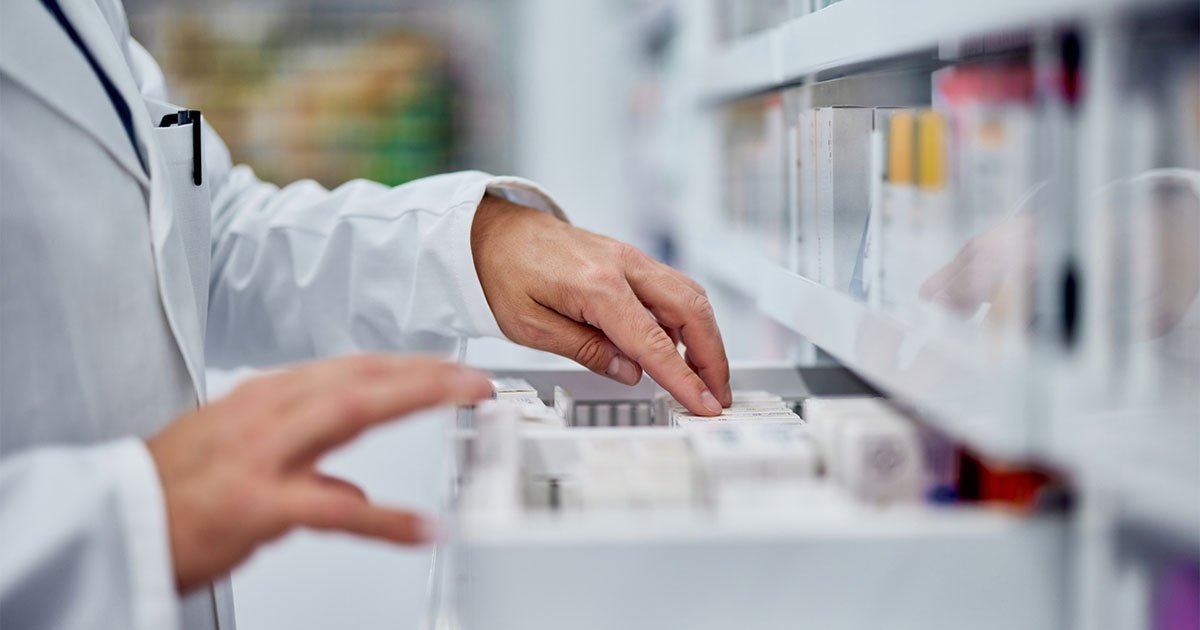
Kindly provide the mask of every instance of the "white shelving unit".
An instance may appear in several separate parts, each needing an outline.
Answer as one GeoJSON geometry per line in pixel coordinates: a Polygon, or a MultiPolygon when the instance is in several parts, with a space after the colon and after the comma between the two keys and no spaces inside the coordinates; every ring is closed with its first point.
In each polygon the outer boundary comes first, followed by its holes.
{"type": "MultiPolygon", "coordinates": [[[[1072,621],[1076,628],[1118,627],[1113,615],[1117,591],[1133,582],[1116,576],[1115,536],[1126,528],[1135,528],[1195,557],[1200,556],[1200,407],[1187,398],[1151,408],[1108,408],[1103,401],[1112,377],[1091,372],[1085,352],[1072,356],[1034,342],[1013,352],[1000,353],[993,332],[967,322],[919,318],[916,324],[818,283],[765,258],[756,238],[724,224],[714,203],[699,211],[696,268],[705,278],[756,304],[759,311],[817,345],[875,386],[919,412],[921,416],[983,455],[1007,462],[1043,464],[1064,474],[1077,493],[1072,621]]],[[[1130,15],[1148,15],[1170,7],[1187,10],[1188,2],[1175,0],[1010,0],[1006,2],[965,2],[961,0],[843,0],[836,4],[710,49],[697,101],[717,110],[738,99],[890,67],[907,56],[951,59],[977,41],[1000,40],[1015,33],[1044,35],[1068,25],[1078,28],[1097,58],[1111,53],[1113,29],[1130,15]]],[[[1105,159],[1081,153],[1081,185],[1096,187],[1106,181],[1098,173],[1105,159]]],[[[1097,125],[1096,111],[1111,111],[1114,87],[1093,87],[1098,103],[1082,117],[1083,125],[1097,125]]],[[[1088,81],[1114,80],[1111,59],[1103,59],[1087,68],[1088,81]]],[[[713,182],[716,161],[692,179],[713,182]]]]}
{"type": "Polygon", "coordinates": [[[984,453],[999,458],[1018,461],[1033,457],[1033,449],[1025,418],[1026,404],[1017,396],[1024,381],[1020,373],[968,350],[986,343],[977,332],[965,329],[956,337],[948,337],[943,326],[934,331],[910,325],[855,300],[774,265],[762,278],[758,302],[764,313],[807,338],[872,382],[885,384],[891,395],[918,404],[928,417],[936,420],[943,429],[984,453]],[[977,344],[962,341],[976,336],[977,344]]]}
{"type": "Polygon", "coordinates": [[[957,0],[910,0],[902,3],[889,0],[845,0],[730,43],[714,51],[707,77],[707,99],[724,99],[770,89],[782,84],[800,81],[817,73],[927,50],[956,49],[964,40],[1069,19],[1098,19],[1123,12],[1179,4],[1170,0],[1011,0],[1004,2],[972,2],[957,0]]]}
{"type": "MultiPolygon", "coordinates": [[[[460,602],[456,620],[468,628],[727,628],[731,627],[1064,628],[1099,630],[1140,627],[1114,601],[1149,601],[1149,569],[1137,580],[1128,580],[1128,549],[1117,549],[1122,530],[1132,526],[1200,553],[1200,423],[1186,411],[1171,416],[1156,409],[1106,413],[1090,396],[1103,395],[1103,381],[1035,338],[998,344],[998,331],[932,311],[903,317],[804,277],[774,259],[764,237],[724,223],[719,189],[723,108],[741,97],[882,69],[908,54],[934,51],[949,59],[962,44],[1018,28],[1050,32],[1069,21],[1082,28],[1189,0],[1012,0],[998,4],[954,0],[845,0],[716,48],[694,35],[711,33],[705,2],[680,3],[700,67],[678,73],[695,121],[679,161],[687,164],[686,219],[679,229],[685,257],[703,281],[761,321],[764,315],[818,346],[865,380],[992,463],[1045,465],[1064,474],[1077,494],[1074,508],[1027,515],[969,503],[823,511],[820,500],[773,501],[767,510],[634,509],[488,512],[486,504],[457,513],[455,560],[462,578],[446,585],[460,602]]],[[[578,400],[605,400],[582,383],[570,384],[578,400]]],[[[753,224],[754,212],[738,212],[738,218],[753,224]]],[[[780,335],[780,344],[796,343],[794,335],[780,335]]],[[[593,425],[576,431],[606,431],[593,425]]]]}
{"type": "Polygon", "coordinates": [[[1164,416],[1148,411],[1055,418],[1029,416],[1029,401],[1021,396],[1028,388],[1030,379],[1023,363],[988,360],[971,350],[989,345],[987,332],[961,325],[955,335],[948,335],[944,324],[926,329],[914,326],[762,259],[744,237],[730,239],[706,264],[705,269],[755,303],[763,313],[810,340],[873,383],[884,386],[890,395],[917,404],[925,418],[986,456],[1013,462],[1036,461],[1070,474],[1079,482],[1117,497],[1117,514],[1138,525],[1200,544],[1200,456],[1200,425],[1182,411],[1164,416]]]}
{"type": "Polygon", "coordinates": [[[569,628],[584,630],[682,628],[708,630],[748,627],[764,630],[802,627],[858,629],[885,627],[901,629],[954,628],[1056,630],[1064,623],[1058,603],[1065,597],[1065,523],[1060,519],[1029,519],[974,510],[960,513],[878,510],[868,513],[816,519],[809,517],[698,521],[694,515],[605,516],[526,518],[514,524],[465,523],[463,560],[472,578],[463,587],[468,604],[460,612],[464,626],[504,629],[569,628]],[[976,566],[991,566],[987,579],[980,579],[976,566]]]}
{"type": "Polygon", "coordinates": [[[1077,419],[1048,434],[1044,446],[1048,456],[1076,473],[1082,485],[1105,494],[1114,499],[1116,515],[1130,523],[1179,541],[1188,541],[1200,553],[1200,498],[1196,483],[1200,478],[1200,425],[1193,414],[1189,419],[1184,409],[1172,413],[1145,410],[1093,415],[1077,419]]]}
{"type": "MultiPolygon", "coordinates": [[[[753,236],[730,228],[712,217],[702,219],[700,271],[709,278],[756,302],[764,313],[807,338],[883,388],[930,413],[950,431],[986,453],[1017,459],[1040,457],[1067,468],[1079,461],[1054,444],[1043,443],[1027,428],[1030,420],[1067,421],[1071,418],[1029,418],[1029,408],[1018,394],[1045,373],[1029,374],[1025,363],[1013,364],[993,353],[988,333],[948,321],[938,321],[936,326],[912,325],[790,271],[764,257],[753,236]],[[887,357],[865,345],[866,335],[892,346],[887,357]]],[[[809,81],[816,73],[880,61],[922,50],[950,50],[963,41],[1025,27],[1053,25],[1065,20],[1096,22],[1124,13],[1181,4],[1174,0],[1018,0],[1002,3],[974,3],[951,0],[917,0],[901,3],[879,0],[845,0],[833,5],[719,47],[711,56],[702,102],[711,103],[809,81]]],[[[1051,356],[1047,370],[1059,371],[1051,356]]]]}

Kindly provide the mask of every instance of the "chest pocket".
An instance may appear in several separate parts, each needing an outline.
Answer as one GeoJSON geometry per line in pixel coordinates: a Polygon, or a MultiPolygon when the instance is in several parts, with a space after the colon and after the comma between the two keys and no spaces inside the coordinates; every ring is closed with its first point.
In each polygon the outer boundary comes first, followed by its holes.
{"type": "MultiPolygon", "coordinates": [[[[199,186],[194,183],[194,167],[204,169],[203,163],[194,166],[193,128],[191,124],[157,127],[163,116],[176,113],[185,108],[147,98],[146,104],[155,124],[152,137],[165,164],[162,176],[167,178],[174,229],[179,232],[187,260],[202,332],[206,323],[211,257],[211,225],[212,221],[210,179],[204,172],[199,186]]],[[[198,124],[206,125],[203,116],[198,124]]],[[[201,146],[201,157],[207,147],[201,146]]],[[[204,134],[198,134],[202,143],[204,134]]]]}

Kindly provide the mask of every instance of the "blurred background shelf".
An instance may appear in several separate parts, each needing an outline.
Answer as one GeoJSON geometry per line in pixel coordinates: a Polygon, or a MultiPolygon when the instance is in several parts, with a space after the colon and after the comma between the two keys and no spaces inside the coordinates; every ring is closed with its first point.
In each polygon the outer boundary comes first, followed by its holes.
{"type": "Polygon", "coordinates": [[[757,291],[758,307],[767,315],[806,338],[870,382],[874,386],[901,401],[917,404],[926,418],[983,454],[1012,461],[1027,460],[1036,454],[1030,439],[1028,407],[1020,393],[1029,378],[1015,365],[996,364],[988,355],[985,338],[947,337],[942,329],[930,330],[908,324],[834,290],[775,265],[765,266],[757,291]]]}
{"type": "Polygon", "coordinates": [[[719,283],[725,288],[752,300],[757,298],[760,279],[770,264],[762,255],[753,238],[747,235],[732,232],[719,235],[711,234],[705,237],[706,243],[702,250],[706,252],[703,257],[698,257],[696,264],[705,277],[719,283]]]}
{"type": "Polygon", "coordinates": [[[933,58],[942,50],[955,50],[966,40],[1032,27],[1052,27],[1058,21],[1101,19],[1131,12],[1148,11],[1163,7],[1187,5],[1179,0],[1012,0],[1005,2],[964,2],[957,0],[916,0],[901,3],[888,0],[845,0],[765,30],[727,42],[713,53],[707,84],[709,100],[729,99],[801,81],[815,75],[862,64],[885,63],[902,56],[927,52],[933,58]]]}
{"type": "Polygon", "coordinates": [[[1195,486],[1200,480],[1200,426],[1195,421],[1195,409],[1178,409],[1173,414],[1155,410],[1087,414],[1071,409],[1049,410],[1033,405],[1030,396],[1057,381],[1048,371],[1030,371],[1022,362],[993,360],[986,335],[964,331],[950,337],[943,328],[931,329],[911,325],[841,293],[775,265],[763,264],[760,282],[742,285],[743,292],[754,294],[761,311],[812,342],[891,397],[914,404],[926,420],[985,455],[1009,461],[1034,461],[1050,466],[1083,487],[1103,493],[1115,503],[1117,515],[1132,524],[1193,548],[1200,547],[1200,497],[1195,486]]]}
{"type": "Polygon", "coordinates": [[[1200,426],[1195,421],[1196,409],[1178,409],[1171,413],[1155,410],[1085,415],[1050,427],[1041,446],[1046,455],[1073,471],[1079,486],[1109,497],[1117,517],[1165,543],[1200,551],[1200,497],[1196,491],[1200,478],[1200,426]]]}
{"type": "Polygon", "coordinates": [[[714,57],[712,71],[708,78],[707,87],[712,98],[725,98],[760,91],[780,83],[782,79],[780,33],[776,28],[730,42],[714,57]]]}

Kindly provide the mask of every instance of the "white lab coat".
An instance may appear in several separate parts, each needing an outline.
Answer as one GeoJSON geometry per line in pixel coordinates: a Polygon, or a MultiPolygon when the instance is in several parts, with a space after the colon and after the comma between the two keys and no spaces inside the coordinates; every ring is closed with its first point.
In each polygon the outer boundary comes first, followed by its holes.
{"type": "Polygon", "coordinates": [[[60,0],[64,13],[129,105],[146,173],[96,75],[39,0],[0,1],[0,628],[18,630],[92,628],[152,629],[234,627],[227,581],[181,600],[175,596],[161,487],[142,439],[205,399],[205,366],[265,365],[357,350],[452,350],[460,337],[502,336],[481,291],[468,240],[475,208],[486,191],[562,216],[552,201],[527,181],[470,172],[428,178],[393,188],[358,180],[330,192],[309,181],[281,188],[259,181],[247,166],[232,166],[227,149],[211,128],[203,127],[204,185],[193,185],[190,129],[156,127],[162,115],[182,108],[167,103],[161,72],[149,54],[130,38],[121,0],[60,0]]]}

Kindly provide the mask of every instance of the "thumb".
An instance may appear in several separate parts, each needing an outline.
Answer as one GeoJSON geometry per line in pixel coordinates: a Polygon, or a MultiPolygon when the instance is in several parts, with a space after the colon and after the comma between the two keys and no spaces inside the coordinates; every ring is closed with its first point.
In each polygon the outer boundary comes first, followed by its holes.
{"type": "Polygon", "coordinates": [[[546,333],[540,336],[543,343],[533,344],[539,349],[545,350],[573,360],[594,372],[626,385],[636,385],[642,377],[642,368],[621,352],[611,340],[599,329],[570,319],[556,313],[548,311],[541,327],[546,333]]]}

